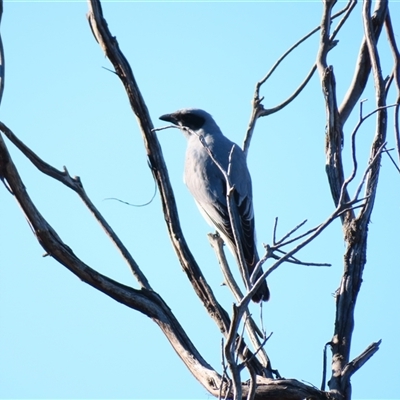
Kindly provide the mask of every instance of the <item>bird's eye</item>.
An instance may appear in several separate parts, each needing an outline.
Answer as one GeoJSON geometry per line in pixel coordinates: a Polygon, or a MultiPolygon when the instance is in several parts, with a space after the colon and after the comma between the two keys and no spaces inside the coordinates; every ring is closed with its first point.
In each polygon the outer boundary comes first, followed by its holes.
{"type": "Polygon", "coordinates": [[[205,119],[201,116],[193,114],[184,114],[181,116],[181,120],[184,126],[185,126],[192,130],[197,130],[201,128],[204,125],[205,119]]]}

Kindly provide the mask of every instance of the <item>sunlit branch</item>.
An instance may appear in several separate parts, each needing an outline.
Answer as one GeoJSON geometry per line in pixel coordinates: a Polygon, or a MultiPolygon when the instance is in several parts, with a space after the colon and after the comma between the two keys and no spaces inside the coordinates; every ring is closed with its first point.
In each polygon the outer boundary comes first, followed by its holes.
{"type": "Polygon", "coordinates": [[[220,381],[220,377],[202,357],[188,337],[168,306],[158,294],[145,288],[138,290],[122,284],[99,273],[76,256],[71,248],[63,242],[57,233],[41,214],[30,198],[9,153],[1,134],[0,136],[0,167],[17,201],[24,213],[39,243],[48,255],[64,266],[84,282],[124,305],[140,312],[152,319],[160,328],[184,363],[197,379],[203,380],[209,384],[205,386],[212,394],[216,394],[216,383],[220,381]]]}
{"type": "MultiPolygon", "coordinates": [[[[209,314],[223,334],[227,335],[230,325],[230,319],[228,313],[219,303],[188,246],[180,225],[178,211],[173,190],[170,181],[167,168],[164,160],[160,144],[154,131],[147,107],[142,96],[129,64],[119,47],[116,37],[112,35],[103,16],[101,5],[98,0],[88,0],[89,7],[88,18],[91,29],[97,41],[112,64],[126,91],[132,109],[138,121],[148,158],[150,167],[158,186],[165,220],[171,242],[179,260],[196,294],[209,314]]],[[[260,365],[254,366],[262,374],[260,365]]]]}
{"type": "MultiPolygon", "coordinates": [[[[225,282],[234,295],[237,302],[238,302],[243,298],[243,294],[236,282],[229,267],[223,249],[223,240],[219,235],[213,234],[208,234],[209,240],[215,252],[224,276],[225,282]]],[[[265,336],[261,330],[260,330],[247,309],[243,315],[248,323],[245,326],[254,349],[261,347],[261,342],[259,338],[264,338],[265,336]]],[[[263,347],[259,354],[262,363],[266,368],[264,374],[268,377],[272,378],[273,377],[269,367],[270,365],[270,361],[263,347]]]]}

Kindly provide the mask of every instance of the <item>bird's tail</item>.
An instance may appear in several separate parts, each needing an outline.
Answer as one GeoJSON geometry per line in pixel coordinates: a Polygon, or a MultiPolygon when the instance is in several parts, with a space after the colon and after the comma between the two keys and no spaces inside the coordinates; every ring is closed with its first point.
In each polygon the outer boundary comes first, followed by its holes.
{"type": "MultiPolygon", "coordinates": [[[[262,301],[268,301],[270,297],[270,293],[266,280],[264,280],[261,285],[253,296],[252,299],[254,302],[258,303],[262,301]]],[[[263,273],[262,269],[260,269],[255,280],[256,282],[259,278],[263,273]]]]}

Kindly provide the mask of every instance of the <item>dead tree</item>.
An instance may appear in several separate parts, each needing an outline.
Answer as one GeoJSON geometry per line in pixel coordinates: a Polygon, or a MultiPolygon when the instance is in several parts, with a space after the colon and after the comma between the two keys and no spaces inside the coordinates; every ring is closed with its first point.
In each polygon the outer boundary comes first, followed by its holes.
{"type": "MultiPolygon", "coordinates": [[[[357,4],[350,0],[343,9],[333,13],[335,1],[325,1],[320,24],[285,53],[262,80],[256,84],[252,113],[243,145],[244,151],[248,152],[258,119],[279,111],[298,96],[317,70],[319,75],[326,112],[326,170],[334,206],[332,213],[318,225],[301,233],[304,222],[278,240],[275,225],[273,242],[265,246],[265,253],[260,265],[264,264],[264,279],[285,262],[305,264],[294,256],[325,230],[333,221],[340,219],[343,229],[343,238],[346,244],[342,280],[336,294],[336,311],[334,331],[326,346],[332,349],[331,374],[327,385],[325,381],[326,370],[324,366],[322,386],[317,388],[294,379],[284,379],[274,370],[264,347],[268,337],[262,326],[256,324],[248,310],[249,302],[261,279],[243,294],[233,278],[225,258],[221,238],[210,234],[210,242],[214,248],[226,280],[236,300],[231,313],[222,307],[188,247],[179,222],[178,211],[160,144],[145,103],[128,62],[107,25],[99,0],[88,0],[89,9],[88,18],[94,37],[112,64],[126,91],[127,97],[141,130],[146,154],[161,197],[163,211],[171,242],[178,259],[198,298],[222,334],[223,371],[218,372],[200,354],[160,294],[154,291],[139,265],[89,198],[79,178],[70,176],[67,169],[59,170],[48,164],[20,140],[4,123],[0,121],[0,130],[32,163],[37,169],[75,191],[117,247],[129,266],[140,287],[136,289],[122,284],[98,272],[78,258],[42,215],[29,196],[4,141],[0,135],[0,175],[5,187],[21,207],[38,241],[47,254],[88,284],[126,306],[143,313],[158,325],[184,364],[209,393],[218,398],[286,400],[315,399],[351,399],[351,377],[379,349],[380,341],[373,343],[354,359],[350,358],[355,309],[365,267],[368,228],[378,187],[381,159],[385,153],[392,157],[387,147],[388,109],[394,108],[394,130],[398,155],[400,158],[400,135],[398,125],[400,82],[400,58],[391,22],[388,0],[377,1],[372,14],[370,0],[364,0],[362,11],[364,34],[352,81],[341,104],[337,100],[334,69],[328,62],[330,50],[337,45],[336,36],[357,4]],[[316,61],[301,84],[286,101],[272,108],[265,108],[259,91],[285,57],[312,34],[320,34],[319,47],[316,51],[316,61]],[[349,184],[356,179],[358,164],[356,153],[356,134],[366,118],[376,118],[375,134],[371,144],[369,160],[354,193],[350,193],[349,184]],[[393,53],[393,70],[388,78],[384,77],[380,64],[378,44],[383,28],[393,53]],[[373,78],[376,105],[373,112],[363,115],[361,98],[371,74],[373,78]],[[342,158],[342,148],[345,137],[350,137],[352,172],[346,176],[342,158]],[[346,121],[353,112],[361,114],[355,128],[347,127],[346,121]],[[391,87],[397,90],[396,101],[388,103],[388,94],[391,87]],[[243,382],[242,373],[245,369],[250,377],[249,382],[243,382]],[[246,337],[241,329],[241,325],[248,332],[246,337]]],[[[0,41],[0,100],[4,85],[4,65],[3,48],[0,41]]],[[[233,201],[231,187],[228,193],[228,203],[233,201]]],[[[233,211],[230,216],[234,226],[236,216],[233,211]]],[[[229,189],[229,174],[226,170],[227,185],[229,189]]],[[[0,1],[0,14],[3,6],[0,1]]]]}

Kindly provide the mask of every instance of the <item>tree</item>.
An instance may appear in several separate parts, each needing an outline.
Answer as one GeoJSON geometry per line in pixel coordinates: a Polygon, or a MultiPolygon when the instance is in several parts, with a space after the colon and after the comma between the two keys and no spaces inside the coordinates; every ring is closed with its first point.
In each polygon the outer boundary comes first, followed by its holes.
{"type": "MultiPolygon", "coordinates": [[[[336,218],[340,217],[344,228],[346,245],[345,272],[342,284],[336,296],[337,314],[334,339],[330,341],[333,352],[333,376],[330,381],[331,396],[351,398],[350,377],[378,348],[379,342],[373,343],[359,358],[349,357],[350,343],[349,339],[353,330],[353,310],[360,286],[365,259],[367,227],[374,202],[377,179],[381,166],[380,160],[385,149],[382,145],[386,140],[386,93],[382,90],[383,79],[380,75],[379,66],[374,60],[376,48],[373,42],[367,40],[360,53],[363,62],[358,63],[362,68],[356,72],[356,78],[343,105],[337,108],[334,74],[327,61],[328,54],[335,45],[336,31],[329,26],[333,3],[325,3],[324,8],[318,56],[316,66],[318,70],[327,108],[327,169],[330,187],[336,209],[330,212],[326,223],[326,227],[336,218]],[[376,89],[377,107],[372,110],[378,116],[376,133],[372,142],[372,155],[369,162],[364,161],[367,195],[364,199],[357,190],[363,176],[356,175],[355,145],[351,146],[349,171],[346,175],[341,159],[344,134],[342,130],[352,110],[358,111],[359,104],[368,73],[368,59],[372,60],[376,89]],[[347,193],[353,173],[356,183],[356,197],[347,193]],[[354,283],[354,290],[348,283],[348,278],[354,283]]],[[[12,167],[8,154],[4,147],[2,154],[2,177],[24,210],[41,244],[49,255],[64,265],[86,282],[107,294],[112,298],[144,313],[155,321],[167,336],[186,365],[212,394],[218,395],[220,375],[210,367],[195,348],[162,298],[151,290],[146,278],[127,251],[114,235],[114,240],[127,260],[142,290],[136,290],[118,283],[88,267],[60,239],[58,235],[36,211],[12,167]],[[193,355],[188,357],[183,348],[193,355]]],[[[214,297],[212,292],[185,243],[177,216],[177,211],[162,155],[148,112],[134,81],[130,68],[118,47],[117,43],[108,31],[97,2],[90,2],[93,12],[89,17],[93,32],[113,64],[117,75],[121,77],[127,91],[128,97],[141,126],[152,171],[157,182],[170,235],[179,259],[195,290],[217,325],[227,338],[225,345],[227,361],[235,369],[234,359],[228,359],[231,353],[230,342],[235,339],[236,329],[230,337],[226,335],[230,326],[227,313],[214,297]]],[[[95,208],[83,189],[79,179],[72,178],[67,171],[60,171],[43,162],[22,143],[17,140],[3,123],[2,132],[43,172],[59,180],[79,194],[111,236],[112,232],[95,208]]],[[[327,398],[328,394],[295,380],[276,380],[257,385],[256,397],[272,398],[277,397],[300,398],[306,397],[327,398]],[[289,397],[288,388],[294,392],[289,397]]],[[[395,44],[388,15],[386,2],[377,3],[377,13],[369,23],[369,2],[364,2],[363,17],[366,33],[373,31],[377,36],[385,22],[390,44],[395,44]]],[[[244,353],[243,357],[251,378],[255,373],[277,377],[263,354],[264,369],[255,356],[250,358],[244,353]]],[[[253,106],[253,117],[250,123],[247,138],[251,138],[255,123],[260,116],[272,112],[265,110],[256,90],[253,106]]],[[[346,22],[348,15],[353,12],[353,3],[349,3],[335,21],[346,22]]],[[[244,394],[256,385],[239,385],[232,385],[238,397],[242,389],[244,394]]],[[[306,240],[320,232],[325,225],[318,224],[318,229],[309,233],[306,240]]],[[[290,257],[290,250],[273,268],[290,257]]],[[[396,77],[394,73],[392,87],[396,87],[396,77]]],[[[398,70],[398,53],[394,65],[398,70]]],[[[358,138],[355,129],[351,138],[358,138]]],[[[245,352],[244,340],[240,352],[245,352]]],[[[366,115],[363,111],[360,126],[366,115]]],[[[257,356],[262,357],[263,353],[259,351],[257,356]]]]}

